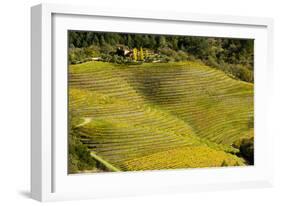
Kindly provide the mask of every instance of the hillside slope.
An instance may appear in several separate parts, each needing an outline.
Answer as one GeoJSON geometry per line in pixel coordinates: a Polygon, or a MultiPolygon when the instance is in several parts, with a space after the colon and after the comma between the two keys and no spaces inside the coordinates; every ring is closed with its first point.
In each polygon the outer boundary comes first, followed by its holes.
{"type": "Polygon", "coordinates": [[[69,113],[72,127],[80,136],[83,143],[87,145],[90,150],[121,170],[137,170],[219,166],[223,164],[230,165],[244,165],[243,160],[232,154],[237,151],[231,146],[234,141],[253,136],[253,84],[232,79],[221,72],[212,68],[193,62],[147,64],[126,66],[100,62],[89,62],[82,64],[70,66],[69,77],[69,113]]]}

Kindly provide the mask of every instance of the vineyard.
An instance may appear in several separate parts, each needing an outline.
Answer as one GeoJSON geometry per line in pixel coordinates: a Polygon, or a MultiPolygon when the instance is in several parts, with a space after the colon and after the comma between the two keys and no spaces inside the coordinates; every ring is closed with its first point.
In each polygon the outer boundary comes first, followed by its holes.
{"type": "Polygon", "coordinates": [[[227,166],[241,166],[246,164],[245,160],[236,154],[240,151],[233,146],[234,141],[253,137],[253,84],[234,79],[228,76],[223,72],[199,63],[191,62],[156,63],[146,63],[138,65],[124,65],[93,61],[81,64],[71,65],[69,69],[69,116],[70,128],[75,131],[81,143],[85,144],[94,158],[111,168],[111,171],[125,171],[204,167],[227,166]]]}

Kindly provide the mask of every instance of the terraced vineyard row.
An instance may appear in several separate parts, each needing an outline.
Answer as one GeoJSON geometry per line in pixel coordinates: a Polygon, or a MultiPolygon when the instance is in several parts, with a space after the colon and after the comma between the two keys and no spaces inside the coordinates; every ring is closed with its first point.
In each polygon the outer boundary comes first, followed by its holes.
{"type": "Polygon", "coordinates": [[[69,109],[70,119],[76,131],[80,134],[82,142],[97,155],[122,170],[138,170],[220,166],[223,162],[229,165],[244,165],[243,160],[228,152],[234,153],[238,151],[230,146],[236,140],[253,135],[253,85],[230,78],[221,72],[197,63],[190,62],[161,64],[148,64],[129,66],[119,66],[112,64],[100,62],[89,62],[70,67],[69,80],[69,109]]]}
{"type": "Polygon", "coordinates": [[[199,146],[195,147],[188,147],[169,150],[163,152],[153,153],[152,155],[148,155],[125,162],[125,164],[129,170],[146,170],[168,168],[175,168],[179,169],[183,168],[187,168],[218,167],[222,165],[222,162],[226,162],[230,165],[239,165],[243,164],[239,158],[235,158],[232,156],[221,151],[214,151],[207,147],[203,146],[199,146]]]}

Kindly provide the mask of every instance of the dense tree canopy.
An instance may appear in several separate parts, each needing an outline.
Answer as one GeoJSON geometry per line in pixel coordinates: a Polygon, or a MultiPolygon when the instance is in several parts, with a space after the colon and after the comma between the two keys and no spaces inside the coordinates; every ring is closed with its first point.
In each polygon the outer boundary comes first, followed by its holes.
{"type": "Polygon", "coordinates": [[[100,49],[102,53],[108,53],[114,51],[118,45],[124,45],[130,49],[137,48],[144,48],[152,50],[156,52],[174,54],[178,56],[183,53],[194,59],[200,60],[211,66],[222,70],[231,75],[244,81],[253,82],[253,64],[254,40],[248,39],[221,38],[207,37],[164,35],[140,34],[110,33],[102,32],[71,31],[69,33],[69,48],[85,48],[93,46],[100,49]]]}

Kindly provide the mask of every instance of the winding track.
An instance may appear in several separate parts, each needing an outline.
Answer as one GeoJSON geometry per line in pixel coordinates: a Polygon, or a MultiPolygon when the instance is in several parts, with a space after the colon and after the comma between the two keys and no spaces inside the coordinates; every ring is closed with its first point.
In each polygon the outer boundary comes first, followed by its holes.
{"type": "Polygon", "coordinates": [[[84,117],[83,120],[83,122],[77,125],[76,128],[81,127],[91,122],[92,120],[92,118],[90,117],[84,117]]]}

